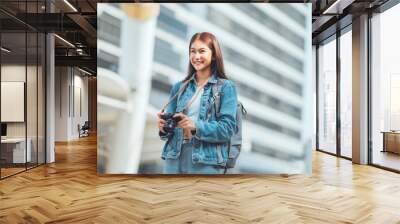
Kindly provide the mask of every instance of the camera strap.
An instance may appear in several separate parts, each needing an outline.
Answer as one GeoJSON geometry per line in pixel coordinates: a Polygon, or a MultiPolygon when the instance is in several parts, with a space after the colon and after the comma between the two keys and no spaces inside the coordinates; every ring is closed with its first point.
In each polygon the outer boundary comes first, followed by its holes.
{"type": "Polygon", "coordinates": [[[201,91],[208,82],[208,79],[205,83],[197,87],[196,91],[194,95],[185,107],[183,111],[184,114],[187,114],[190,107],[196,99],[201,91]]]}
{"type": "Polygon", "coordinates": [[[180,87],[180,88],[176,94],[171,98],[169,102],[165,105],[164,106],[161,111],[162,112],[166,111],[165,110],[172,101],[176,99],[174,98],[176,98],[184,91],[190,80],[186,80],[188,81],[183,82],[180,87]]]}

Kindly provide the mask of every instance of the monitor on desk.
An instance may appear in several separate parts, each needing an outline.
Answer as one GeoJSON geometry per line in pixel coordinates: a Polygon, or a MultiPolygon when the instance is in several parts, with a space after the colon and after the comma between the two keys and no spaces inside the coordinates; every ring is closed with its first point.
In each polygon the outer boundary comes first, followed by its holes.
{"type": "Polygon", "coordinates": [[[6,137],[7,135],[7,124],[5,123],[1,123],[1,137],[6,137]]]}

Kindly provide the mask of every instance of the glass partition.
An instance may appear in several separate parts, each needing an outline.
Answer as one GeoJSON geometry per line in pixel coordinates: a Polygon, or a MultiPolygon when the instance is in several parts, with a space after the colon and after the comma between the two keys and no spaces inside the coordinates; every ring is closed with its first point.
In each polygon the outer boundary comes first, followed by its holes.
{"type": "Polygon", "coordinates": [[[26,32],[16,32],[4,33],[1,34],[1,84],[1,104],[0,108],[1,112],[2,136],[1,143],[1,156],[2,166],[1,175],[4,177],[20,172],[26,169],[26,162],[30,162],[31,151],[27,151],[26,136],[26,103],[25,99],[26,93],[26,81],[27,69],[26,62],[27,58],[26,37],[26,32]]]}
{"type": "Polygon", "coordinates": [[[45,69],[45,60],[46,56],[45,47],[46,42],[44,34],[16,18],[26,18],[26,12],[31,13],[43,13],[45,9],[44,6],[45,1],[9,1],[5,2],[1,1],[0,6],[4,10],[14,13],[6,14],[0,11],[0,37],[1,55],[0,59],[1,103],[0,108],[1,132],[0,157],[0,178],[4,178],[36,166],[45,163],[45,69]]]}

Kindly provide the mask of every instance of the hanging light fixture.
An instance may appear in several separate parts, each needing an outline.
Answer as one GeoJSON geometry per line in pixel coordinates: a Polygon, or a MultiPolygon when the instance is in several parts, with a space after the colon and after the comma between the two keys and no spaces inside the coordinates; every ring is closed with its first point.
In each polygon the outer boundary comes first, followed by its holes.
{"type": "Polygon", "coordinates": [[[70,42],[60,36],[56,34],[53,35],[58,38],[58,39],[62,41],[73,48],[75,48],[75,45],[74,45],[70,42]]]}
{"type": "Polygon", "coordinates": [[[12,51],[4,47],[1,47],[1,51],[3,51],[7,53],[10,53],[12,51]]]}
{"type": "Polygon", "coordinates": [[[69,2],[67,1],[69,0],[64,0],[64,4],[65,2],[74,12],[78,12],[78,10],[69,2]]]}

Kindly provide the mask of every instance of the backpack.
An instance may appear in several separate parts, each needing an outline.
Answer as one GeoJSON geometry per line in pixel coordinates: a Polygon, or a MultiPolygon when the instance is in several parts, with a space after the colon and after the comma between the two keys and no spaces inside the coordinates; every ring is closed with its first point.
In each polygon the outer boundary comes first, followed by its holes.
{"type": "MultiPolygon", "coordinates": [[[[228,168],[234,168],[240,153],[242,145],[242,116],[248,114],[244,107],[242,103],[238,101],[237,107],[236,118],[236,129],[228,144],[228,159],[226,164],[224,174],[228,168]]],[[[220,112],[221,97],[222,93],[221,91],[224,81],[223,79],[218,79],[217,84],[212,85],[212,101],[211,106],[213,106],[216,114],[216,119],[220,116],[219,112],[220,112]]],[[[208,112],[209,113],[211,112],[211,108],[208,112]]]]}

